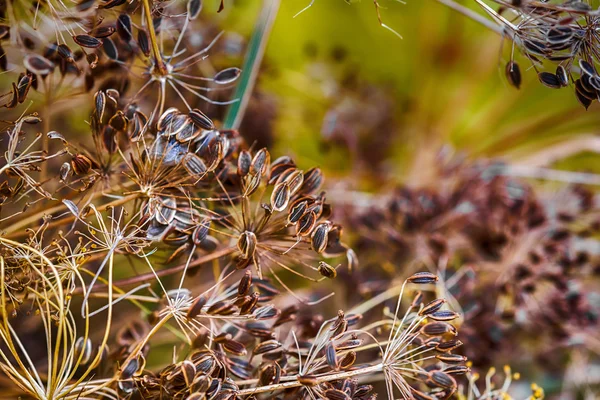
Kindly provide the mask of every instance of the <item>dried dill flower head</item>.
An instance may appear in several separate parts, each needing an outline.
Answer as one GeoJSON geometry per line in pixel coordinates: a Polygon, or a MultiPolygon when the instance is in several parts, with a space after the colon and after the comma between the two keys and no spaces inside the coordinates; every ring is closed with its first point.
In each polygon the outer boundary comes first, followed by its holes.
{"type": "Polygon", "coordinates": [[[521,68],[513,58],[515,48],[519,50],[529,61],[538,74],[540,82],[548,88],[558,89],[572,85],[578,100],[586,109],[597,99],[600,88],[600,78],[597,71],[599,41],[596,33],[600,19],[593,0],[575,1],[550,1],[520,0],[512,1],[490,0],[473,0],[491,19],[476,14],[452,0],[437,0],[482,23],[511,41],[512,47],[511,60],[506,64],[505,71],[508,82],[519,89],[522,79],[521,68]]]}

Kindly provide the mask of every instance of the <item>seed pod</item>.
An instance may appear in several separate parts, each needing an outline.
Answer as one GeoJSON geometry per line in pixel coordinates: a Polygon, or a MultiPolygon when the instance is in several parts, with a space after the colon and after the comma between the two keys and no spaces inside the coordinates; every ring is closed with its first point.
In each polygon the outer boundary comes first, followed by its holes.
{"type": "Polygon", "coordinates": [[[324,396],[326,400],[350,400],[352,399],[348,394],[343,391],[336,389],[328,389],[324,391],[324,396]]]}
{"type": "Polygon", "coordinates": [[[256,235],[250,231],[244,231],[238,239],[237,246],[241,254],[242,258],[247,259],[251,259],[254,255],[256,247],[257,241],[256,235]]]}
{"type": "Polygon", "coordinates": [[[232,83],[237,80],[241,73],[240,69],[235,67],[232,67],[219,71],[213,78],[214,83],[221,85],[224,85],[232,83]]]}
{"type": "Polygon", "coordinates": [[[30,88],[32,85],[32,74],[21,74],[21,75],[18,81],[17,88],[17,93],[16,91],[18,103],[23,103],[26,98],[30,88]]]}
{"type": "Polygon", "coordinates": [[[438,321],[451,321],[455,319],[459,316],[456,312],[449,310],[441,310],[433,313],[428,316],[431,319],[438,321]]]}
{"type": "Polygon", "coordinates": [[[190,111],[189,110],[188,115],[192,122],[197,126],[205,130],[214,130],[215,128],[213,121],[199,109],[194,109],[190,111]]]}
{"type": "Polygon", "coordinates": [[[243,356],[247,354],[247,350],[243,344],[237,341],[233,340],[226,340],[222,345],[223,349],[227,352],[238,356],[243,356]]]}
{"type": "Polygon", "coordinates": [[[344,370],[349,368],[353,366],[356,361],[357,357],[357,353],[354,351],[350,351],[343,357],[339,360],[339,367],[344,370]]]}
{"type": "Polygon", "coordinates": [[[132,29],[132,25],[130,16],[126,14],[120,14],[117,20],[116,26],[116,30],[120,38],[126,43],[130,42],[133,37],[132,29]]]}
{"type": "Polygon", "coordinates": [[[271,195],[271,199],[270,199],[272,210],[278,212],[285,210],[289,202],[291,194],[290,187],[287,183],[283,182],[277,184],[274,189],[271,195]]]}
{"type": "Polygon", "coordinates": [[[88,173],[93,167],[93,161],[86,156],[82,154],[77,154],[71,158],[71,166],[73,170],[76,175],[84,175],[88,173]]]}
{"type": "Polygon", "coordinates": [[[279,311],[275,308],[269,305],[265,306],[263,306],[258,308],[253,311],[253,314],[254,318],[261,320],[271,319],[276,317],[279,315],[279,311]]]}
{"type": "Polygon", "coordinates": [[[122,111],[118,110],[116,114],[112,116],[110,120],[109,121],[109,126],[110,126],[117,131],[122,132],[123,132],[127,130],[128,121],[122,111]]]}
{"type": "Polygon", "coordinates": [[[190,20],[195,20],[198,16],[200,13],[202,9],[202,1],[200,0],[188,0],[187,7],[187,18],[190,20]]]}
{"type": "Polygon", "coordinates": [[[195,377],[196,371],[195,365],[190,361],[188,360],[184,360],[181,365],[181,371],[185,382],[187,387],[191,386],[193,382],[195,377]]]}
{"type": "Polygon", "coordinates": [[[198,246],[205,240],[208,234],[210,226],[210,222],[211,222],[210,218],[205,218],[194,230],[193,234],[192,235],[192,240],[195,245],[198,246]]]}
{"type": "Polygon", "coordinates": [[[257,152],[254,157],[250,166],[249,174],[256,176],[264,176],[269,168],[270,160],[270,155],[266,148],[263,148],[257,152]]]}
{"type": "Polygon", "coordinates": [[[288,219],[288,224],[292,225],[297,223],[304,214],[308,207],[308,201],[304,200],[297,203],[296,204],[292,203],[293,204],[289,212],[288,219]]]}
{"type": "Polygon", "coordinates": [[[262,367],[259,373],[259,380],[260,384],[265,386],[268,385],[275,384],[279,383],[281,375],[281,368],[278,363],[271,363],[273,364],[268,364],[262,367]]]}
{"type": "Polygon", "coordinates": [[[189,320],[193,319],[198,316],[201,312],[203,307],[207,304],[207,299],[203,296],[199,296],[193,303],[190,307],[187,313],[186,318],[189,320]]]}
{"type": "Polygon", "coordinates": [[[420,317],[421,316],[432,314],[439,310],[446,302],[446,300],[444,299],[437,299],[430,302],[426,305],[423,308],[419,313],[420,317]]]}
{"type": "Polygon", "coordinates": [[[122,369],[120,375],[120,379],[125,380],[132,378],[137,370],[138,370],[139,364],[139,363],[137,358],[132,358],[132,359],[128,361],[128,362],[122,369]]]}
{"type": "Polygon", "coordinates": [[[334,279],[337,275],[337,270],[328,264],[320,260],[318,268],[318,272],[323,276],[330,279],[334,279]]]}
{"type": "Polygon", "coordinates": [[[541,83],[547,87],[554,89],[558,89],[561,87],[561,83],[559,79],[555,74],[548,72],[539,72],[538,77],[541,83]]]}
{"type": "Polygon", "coordinates": [[[453,339],[448,341],[439,343],[436,347],[437,352],[438,351],[445,352],[449,352],[454,350],[461,346],[463,343],[459,340],[457,340],[453,339]]]}
{"type": "Polygon", "coordinates": [[[318,380],[316,376],[312,375],[298,375],[297,378],[298,382],[304,386],[306,386],[310,387],[315,386],[318,384],[318,380]]]}
{"type": "Polygon", "coordinates": [[[416,284],[427,284],[434,283],[438,281],[438,277],[435,275],[429,272],[418,272],[407,278],[407,282],[408,282],[416,284]]]}
{"type": "Polygon", "coordinates": [[[243,276],[238,285],[238,294],[239,296],[243,296],[247,295],[251,286],[252,282],[252,274],[250,271],[246,271],[243,276]]]}
{"type": "Polygon", "coordinates": [[[104,38],[103,40],[102,38],[103,44],[103,50],[107,57],[112,60],[118,60],[119,56],[118,54],[118,50],[114,42],[109,38],[104,38]]]}
{"type": "Polygon", "coordinates": [[[588,61],[581,59],[579,61],[579,65],[583,73],[588,75],[591,76],[595,76],[596,74],[595,68],[588,61]]]}
{"type": "Polygon", "coordinates": [[[465,362],[467,359],[467,357],[461,355],[455,354],[446,353],[444,354],[437,354],[435,357],[439,360],[445,363],[450,364],[459,364],[465,362]]]}
{"type": "Polygon", "coordinates": [[[430,373],[430,378],[434,384],[440,387],[453,390],[456,389],[457,384],[454,378],[444,372],[436,370],[430,373]]]}
{"type": "Polygon", "coordinates": [[[38,55],[33,54],[29,54],[24,57],[24,64],[26,68],[36,74],[41,76],[45,76],[51,73],[55,67],[54,63],[47,59],[38,55]]]}
{"type": "Polygon", "coordinates": [[[57,52],[59,56],[65,60],[70,63],[74,61],[73,53],[72,52],[70,48],[65,44],[59,44],[57,48],[57,52]]]}
{"type": "Polygon", "coordinates": [[[241,177],[245,177],[249,173],[252,162],[252,158],[250,153],[248,151],[244,150],[242,151],[241,151],[238,157],[237,170],[237,174],[241,177]]]}
{"type": "Polygon", "coordinates": [[[101,46],[102,42],[98,39],[94,37],[89,35],[82,34],[80,35],[73,36],[73,40],[79,45],[86,48],[97,48],[101,46]]]}
{"type": "Polygon", "coordinates": [[[183,158],[182,162],[184,167],[189,174],[197,179],[206,174],[208,169],[202,160],[199,156],[193,153],[187,153],[183,158]]]}
{"type": "Polygon", "coordinates": [[[312,231],[317,219],[316,214],[312,211],[308,211],[302,216],[298,222],[297,228],[296,228],[298,236],[306,236],[312,231]]]}
{"type": "Polygon", "coordinates": [[[440,336],[449,333],[456,335],[457,333],[456,328],[449,324],[445,322],[431,322],[424,325],[421,329],[422,333],[428,336],[440,336]]]}
{"type": "Polygon", "coordinates": [[[81,356],[81,364],[87,364],[91,357],[92,353],[92,341],[88,338],[84,339],[83,337],[79,337],[75,344],[75,352],[76,356],[81,356]]]}
{"type": "Polygon", "coordinates": [[[325,351],[326,361],[330,368],[337,370],[338,366],[338,360],[335,347],[334,347],[332,342],[329,342],[326,346],[325,351]]]}
{"type": "Polygon", "coordinates": [[[558,65],[556,69],[556,75],[562,87],[564,87],[568,86],[569,80],[567,72],[565,68],[561,65],[558,65]]]}
{"type": "Polygon", "coordinates": [[[253,311],[254,308],[258,302],[260,295],[258,292],[254,292],[250,297],[250,299],[244,304],[240,307],[240,315],[246,315],[253,311]]]}
{"type": "Polygon", "coordinates": [[[261,343],[256,346],[253,352],[256,355],[267,353],[278,349],[281,348],[282,344],[276,340],[272,339],[273,340],[268,340],[261,343]]]}
{"type": "Polygon", "coordinates": [[[138,31],[137,40],[140,51],[147,57],[149,57],[150,53],[150,44],[147,32],[145,30],[141,29],[139,30],[138,31]]]}
{"type": "Polygon", "coordinates": [[[209,306],[208,310],[206,311],[208,314],[215,315],[229,315],[235,312],[234,306],[232,304],[224,302],[225,301],[219,301],[209,306]]]}
{"type": "Polygon", "coordinates": [[[64,162],[61,167],[59,174],[61,182],[66,182],[73,172],[71,168],[71,164],[67,162],[64,162]]]}
{"type": "Polygon", "coordinates": [[[445,369],[444,370],[445,373],[451,375],[457,375],[464,374],[470,372],[470,368],[466,366],[462,365],[452,365],[454,366],[450,366],[445,369]]]}
{"type": "Polygon", "coordinates": [[[296,194],[303,184],[304,176],[301,170],[295,169],[288,174],[281,175],[279,182],[285,182],[289,184],[290,190],[292,194],[296,194]]]}
{"type": "Polygon", "coordinates": [[[509,83],[515,88],[519,89],[522,82],[521,72],[519,65],[515,62],[511,60],[506,65],[505,70],[505,74],[509,83]]]}

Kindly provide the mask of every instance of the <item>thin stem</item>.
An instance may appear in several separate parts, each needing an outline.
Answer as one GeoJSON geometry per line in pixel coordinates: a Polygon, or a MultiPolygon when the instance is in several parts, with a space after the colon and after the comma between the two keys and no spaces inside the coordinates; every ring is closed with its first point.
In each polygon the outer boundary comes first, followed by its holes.
{"type": "MultiPolygon", "coordinates": [[[[318,376],[315,380],[317,384],[336,380],[340,380],[356,376],[382,371],[384,367],[382,363],[354,370],[318,376]]],[[[243,389],[237,392],[238,396],[252,395],[253,394],[282,390],[290,388],[305,386],[297,380],[298,375],[294,377],[296,380],[288,382],[257,387],[253,388],[243,389]]]]}
{"type": "Polygon", "coordinates": [[[165,65],[159,48],[153,21],[152,16],[150,4],[150,0],[142,0],[143,5],[151,43],[153,55],[155,60],[156,66],[161,74],[162,75],[167,75],[167,69],[165,65]]]}
{"type": "MultiPolygon", "coordinates": [[[[215,260],[233,253],[237,249],[234,247],[228,247],[211,253],[199,258],[196,260],[188,264],[186,263],[170,268],[119,280],[114,282],[115,285],[119,287],[127,286],[135,284],[142,283],[161,277],[171,275],[186,269],[186,264],[188,270],[208,262],[215,260]]],[[[97,285],[94,289],[94,291],[104,289],[106,285],[97,285]]],[[[82,288],[78,288],[72,292],[74,294],[79,293],[82,288]]]]}

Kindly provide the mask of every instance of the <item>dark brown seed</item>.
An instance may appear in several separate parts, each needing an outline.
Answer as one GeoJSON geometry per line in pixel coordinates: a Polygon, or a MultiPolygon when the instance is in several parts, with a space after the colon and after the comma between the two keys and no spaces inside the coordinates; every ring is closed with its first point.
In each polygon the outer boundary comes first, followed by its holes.
{"type": "Polygon", "coordinates": [[[260,295],[258,292],[254,292],[248,301],[240,307],[240,315],[245,315],[253,311],[254,308],[258,302],[260,295]]]}
{"type": "Polygon", "coordinates": [[[129,360],[127,364],[123,367],[120,374],[120,378],[124,380],[130,379],[135,373],[138,369],[139,365],[137,358],[132,358],[134,359],[129,360]]]}
{"type": "Polygon", "coordinates": [[[203,296],[199,296],[193,303],[190,307],[186,315],[187,319],[193,319],[198,316],[201,312],[202,308],[206,305],[207,299],[203,296]]]}
{"type": "Polygon", "coordinates": [[[226,340],[222,345],[223,349],[227,352],[238,356],[243,356],[247,354],[247,351],[244,345],[240,342],[233,340],[226,340]]]}
{"type": "Polygon", "coordinates": [[[200,128],[207,130],[211,130],[215,129],[213,121],[201,111],[197,109],[192,109],[194,110],[189,111],[188,115],[192,122],[200,128]]]}
{"type": "Polygon", "coordinates": [[[210,226],[211,221],[209,218],[205,218],[194,230],[192,236],[192,240],[195,245],[198,246],[205,240],[208,234],[210,226]]]}
{"type": "Polygon", "coordinates": [[[302,186],[300,189],[300,193],[307,195],[315,193],[319,189],[322,184],[323,180],[323,174],[320,168],[312,168],[304,173],[302,186]]]}
{"type": "Polygon", "coordinates": [[[101,39],[106,38],[110,36],[115,32],[115,28],[112,26],[99,26],[101,27],[96,27],[90,34],[95,37],[101,39]]]}
{"type": "Polygon", "coordinates": [[[196,368],[194,364],[190,361],[188,360],[184,360],[181,365],[181,369],[183,377],[187,387],[191,386],[194,380],[196,372],[196,368]]]}
{"type": "Polygon", "coordinates": [[[147,57],[149,57],[150,53],[150,44],[149,40],[148,35],[145,30],[139,29],[141,30],[138,30],[137,40],[140,51],[147,57]]]}
{"type": "Polygon", "coordinates": [[[262,367],[259,373],[259,381],[261,385],[268,385],[280,383],[279,382],[281,375],[281,368],[278,363],[271,363],[273,364],[268,364],[262,367]]]}
{"type": "Polygon", "coordinates": [[[231,67],[218,72],[213,78],[213,80],[216,84],[225,85],[233,82],[237,80],[241,73],[240,69],[235,67],[231,67]]]}
{"type": "Polygon", "coordinates": [[[123,112],[119,110],[115,115],[113,115],[109,121],[109,126],[110,126],[117,131],[123,132],[127,130],[128,121],[123,112]]]}
{"type": "Polygon", "coordinates": [[[352,338],[354,339],[349,339],[336,345],[336,348],[341,351],[346,350],[352,349],[362,345],[363,341],[362,339],[356,339],[352,338]]]}
{"type": "Polygon", "coordinates": [[[332,342],[329,342],[326,346],[325,351],[326,361],[330,368],[334,369],[334,370],[338,368],[338,360],[336,350],[332,342]]]}
{"type": "Polygon", "coordinates": [[[264,176],[269,168],[270,160],[270,155],[266,148],[263,148],[257,152],[254,157],[250,166],[249,174],[256,176],[264,176]]]}
{"type": "Polygon", "coordinates": [[[342,369],[347,369],[353,366],[356,361],[357,357],[357,353],[354,351],[350,351],[343,357],[339,360],[339,367],[342,369]]]}
{"type": "Polygon", "coordinates": [[[550,88],[557,89],[561,88],[561,83],[559,79],[555,74],[548,72],[539,72],[538,77],[539,79],[542,84],[550,88]]]}
{"type": "Polygon", "coordinates": [[[336,389],[329,389],[324,392],[325,399],[330,400],[350,400],[352,399],[348,394],[343,391],[336,389]]]}
{"type": "Polygon", "coordinates": [[[561,86],[565,87],[568,86],[569,80],[567,72],[565,68],[561,65],[558,65],[556,69],[556,75],[561,85],[561,86]]]}
{"type": "Polygon", "coordinates": [[[200,0],[188,0],[187,7],[187,18],[191,20],[195,20],[198,16],[200,13],[202,9],[202,1],[200,0]]]}
{"type": "Polygon", "coordinates": [[[102,45],[102,41],[94,37],[89,35],[81,34],[82,35],[77,35],[73,37],[74,41],[79,45],[83,47],[90,48],[97,48],[101,46],[102,45]]]}
{"type": "Polygon", "coordinates": [[[109,59],[116,60],[118,60],[118,51],[116,46],[112,39],[108,38],[105,38],[101,41],[103,41],[103,50],[109,59]]]}
{"type": "Polygon", "coordinates": [[[60,44],[57,48],[58,55],[64,59],[69,63],[74,61],[74,59],[73,54],[71,50],[68,46],[64,44],[60,44]]]}
{"type": "Polygon", "coordinates": [[[288,223],[293,225],[297,223],[304,214],[306,210],[308,207],[308,201],[304,200],[292,206],[289,212],[288,219],[288,223]]]}
{"type": "Polygon", "coordinates": [[[323,276],[330,279],[334,279],[337,275],[337,270],[328,264],[320,260],[318,268],[318,272],[323,276]]]}
{"type": "Polygon", "coordinates": [[[446,373],[441,371],[434,371],[429,375],[434,384],[440,387],[450,389],[455,389],[457,385],[455,379],[446,373]]]}
{"type": "Polygon", "coordinates": [[[277,184],[273,190],[270,201],[272,210],[278,212],[285,210],[288,205],[290,198],[291,194],[290,187],[287,183],[283,182],[277,184]]]}
{"type": "Polygon", "coordinates": [[[242,177],[245,177],[249,173],[252,162],[252,158],[250,153],[246,150],[242,150],[239,155],[238,157],[237,170],[237,174],[242,177]]]}
{"type": "Polygon", "coordinates": [[[36,74],[43,76],[50,74],[54,70],[55,64],[47,59],[43,57],[33,54],[29,54],[24,57],[24,63],[26,68],[36,74]]]}
{"type": "Polygon", "coordinates": [[[593,65],[588,62],[584,60],[579,60],[579,65],[583,73],[586,74],[590,76],[595,76],[596,74],[595,67],[594,69],[593,65]]]}
{"type": "Polygon", "coordinates": [[[266,353],[279,349],[282,345],[281,343],[276,340],[272,339],[268,340],[261,343],[256,346],[253,353],[257,355],[266,353]]]}
{"type": "Polygon", "coordinates": [[[187,153],[183,158],[182,162],[184,167],[189,174],[194,177],[198,178],[206,173],[208,169],[200,157],[194,153],[187,153]]]}
{"type": "Polygon", "coordinates": [[[428,315],[429,318],[438,321],[451,321],[457,318],[459,314],[455,312],[450,310],[440,310],[428,315]]]}
{"type": "Polygon", "coordinates": [[[238,250],[241,252],[242,258],[247,259],[251,259],[254,255],[256,247],[257,241],[256,236],[253,232],[245,231],[240,236],[237,243],[238,250]]]}
{"type": "Polygon", "coordinates": [[[223,301],[218,301],[210,306],[206,312],[209,314],[214,315],[227,315],[232,313],[236,311],[233,305],[225,302],[223,301]]]}
{"type": "Polygon", "coordinates": [[[443,371],[447,374],[453,375],[457,375],[464,374],[470,372],[470,368],[466,366],[462,365],[453,365],[455,366],[450,366],[443,371]]]}
{"type": "Polygon", "coordinates": [[[308,211],[302,216],[298,222],[297,229],[297,236],[306,236],[312,231],[317,219],[316,213],[312,211],[308,211]]]}
{"type": "Polygon", "coordinates": [[[93,163],[88,157],[82,154],[77,154],[71,158],[71,165],[73,170],[76,175],[83,175],[88,173],[92,169],[93,163]]]}
{"type": "Polygon", "coordinates": [[[440,343],[436,346],[436,350],[443,352],[447,352],[455,350],[463,344],[460,340],[453,340],[455,339],[440,343]]]}
{"type": "Polygon", "coordinates": [[[515,88],[519,89],[522,82],[521,72],[519,65],[515,62],[511,60],[506,65],[505,70],[505,74],[509,83],[515,88]]]}
{"type": "Polygon", "coordinates": [[[448,364],[457,364],[465,362],[467,359],[466,357],[461,355],[455,354],[445,353],[447,354],[440,354],[436,355],[436,358],[441,361],[448,364]]]}
{"type": "Polygon", "coordinates": [[[312,375],[300,375],[296,377],[299,383],[305,386],[309,386],[310,387],[315,386],[318,384],[318,380],[316,376],[312,375]]]}
{"type": "Polygon", "coordinates": [[[434,283],[438,281],[438,277],[436,275],[429,272],[419,272],[414,274],[406,280],[408,282],[416,284],[427,284],[434,283]]]}
{"type": "Polygon", "coordinates": [[[457,331],[453,326],[445,322],[431,322],[424,325],[421,329],[422,333],[428,336],[440,336],[449,333],[456,335],[457,331]]]}
{"type": "Polygon", "coordinates": [[[18,82],[17,87],[17,96],[19,104],[24,102],[26,98],[30,88],[32,85],[32,75],[30,74],[21,74],[21,76],[18,82]]]}
{"type": "Polygon", "coordinates": [[[587,110],[592,103],[592,101],[589,97],[582,93],[577,86],[577,84],[580,80],[579,79],[575,82],[576,84],[576,88],[575,93],[578,100],[585,108],[587,110]]]}
{"type": "Polygon", "coordinates": [[[419,313],[420,316],[432,314],[437,311],[446,303],[446,299],[437,299],[430,302],[426,305],[423,308],[419,313]]]}
{"type": "Polygon", "coordinates": [[[120,38],[125,42],[128,42],[133,38],[131,19],[129,15],[125,14],[121,14],[117,19],[116,30],[120,38]]]}
{"type": "Polygon", "coordinates": [[[238,285],[238,294],[239,296],[243,296],[247,295],[250,289],[252,282],[252,275],[251,271],[246,271],[243,276],[238,285]]]}

